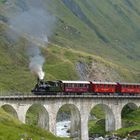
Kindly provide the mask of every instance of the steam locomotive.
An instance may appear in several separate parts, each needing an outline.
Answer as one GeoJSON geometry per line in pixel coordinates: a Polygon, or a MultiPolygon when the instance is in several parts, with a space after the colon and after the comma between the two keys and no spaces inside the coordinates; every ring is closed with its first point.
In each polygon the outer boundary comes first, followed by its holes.
{"type": "Polygon", "coordinates": [[[62,80],[52,81],[48,81],[38,80],[38,81],[33,90],[32,91],[33,94],[38,95],[75,95],[84,95],[88,94],[95,95],[132,95],[140,95],[140,83],[121,83],[113,82],[89,81],[66,81],[62,80]]]}

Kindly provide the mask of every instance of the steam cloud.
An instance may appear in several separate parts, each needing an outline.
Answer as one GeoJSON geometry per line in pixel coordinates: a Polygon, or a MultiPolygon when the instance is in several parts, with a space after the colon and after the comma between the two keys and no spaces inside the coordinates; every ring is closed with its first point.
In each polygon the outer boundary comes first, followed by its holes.
{"type": "Polygon", "coordinates": [[[44,73],[42,69],[42,67],[45,61],[44,57],[42,56],[39,48],[34,46],[32,48],[31,46],[28,50],[28,54],[30,57],[30,62],[29,67],[32,73],[37,76],[42,80],[43,79],[45,74],[44,73]]]}
{"type": "Polygon", "coordinates": [[[27,38],[29,37],[35,40],[37,41],[35,42],[44,42],[42,46],[42,43],[39,47],[38,45],[31,46],[27,48],[29,49],[27,50],[30,62],[29,67],[32,73],[36,75],[41,79],[45,78],[44,77],[44,73],[42,69],[43,63],[44,65],[45,60],[40,51],[40,46],[42,47],[47,47],[48,39],[48,37],[52,34],[52,30],[55,22],[55,18],[47,11],[46,12],[46,8],[44,8],[44,3],[43,5],[42,1],[36,1],[36,0],[32,2],[34,4],[29,4],[33,6],[32,7],[28,5],[28,7],[26,11],[25,10],[21,12],[17,12],[15,17],[10,19],[9,22],[10,25],[12,29],[16,31],[19,35],[23,35],[27,38]],[[36,6],[37,4],[38,6],[38,7],[36,6]]]}

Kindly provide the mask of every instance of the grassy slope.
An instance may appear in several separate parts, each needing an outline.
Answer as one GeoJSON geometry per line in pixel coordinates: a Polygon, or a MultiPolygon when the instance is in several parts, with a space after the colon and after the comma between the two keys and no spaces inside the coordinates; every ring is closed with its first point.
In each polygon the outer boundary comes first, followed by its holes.
{"type": "Polygon", "coordinates": [[[24,139],[31,138],[34,140],[38,140],[42,138],[43,140],[43,138],[49,140],[66,140],[66,138],[62,138],[56,137],[50,133],[46,131],[36,127],[30,126],[23,124],[5,112],[1,109],[0,110],[0,129],[1,127],[0,132],[0,140],[9,140],[7,139],[13,140],[20,139],[22,137],[26,138],[24,139]]]}
{"type": "MultiPolygon", "coordinates": [[[[54,44],[49,44],[48,50],[42,50],[46,58],[46,62],[43,68],[44,68],[46,74],[45,78],[50,80],[53,79],[79,79],[76,69],[76,63],[79,61],[86,62],[91,68],[92,62],[97,66],[92,69],[90,70],[94,72],[91,75],[91,79],[95,79],[95,75],[101,73],[101,77],[110,77],[111,81],[132,81],[136,82],[139,81],[140,58],[139,56],[140,52],[139,41],[139,24],[140,20],[139,13],[139,8],[140,2],[136,0],[129,2],[129,0],[120,0],[116,1],[108,0],[103,0],[99,4],[98,0],[85,1],[83,0],[74,2],[74,9],[70,6],[69,6],[63,1],[53,0],[50,2],[46,1],[46,6],[57,18],[57,25],[54,30],[54,33],[50,40],[54,44]],[[94,68],[96,69],[97,74],[94,74],[95,72],[94,68]],[[76,9],[78,6],[78,12],[76,9]],[[103,69],[105,71],[99,71],[103,69]],[[78,16],[77,11],[79,14],[78,16]]],[[[28,59],[25,53],[27,45],[25,40],[21,37],[16,43],[7,38],[4,31],[6,30],[4,26],[0,24],[0,78],[0,90],[26,91],[30,91],[36,81],[34,77],[30,75],[28,68],[28,59]]],[[[5,0],[0,0],[0,13],[1,20],[5,21],[6,17],[9,17],[8,11],[12,12],[20,9],[23,7],[18,8],[13,4],[11,7],[5,4],[5,0]]],[[[17,0],[12,0],[14,2],[17,0]]]]}
{"type": "MultiPolygon", "coordinates": [[[[78,5],[89,21],[95,25],[95,29],[94,28],[92,28],[88,26],[88,22],[84,21],[84,19],[81,20],[78,16],[76,16],[63,4],[60,5],[60,2],[57,6],[58,9],[62,9],[56,14],[64,21],[60,24],[62,28],[58,28],[58,33],[59,35],[55,37],[56,41],[60,40],[60,43],[79,49],[79,46],[81,46],[80,49],[88,51],[90,50],[91,53],[102,56],[103,57],[108,58],[109,61],[120,63],[127,66],[128,67],[139,70],[140,67],[138,66],[139,62],[139,55],[140,51],[139,46],[139,40],[138,36],[139,26],[138,27],[140,20],[139,15],[123,1],[117,1],[113,2],[105,0],[102,0],[101,4],[97,0],[91,1],[90,0],[90,5],[86,2],[83,0],[81,1],[77,1],[76,4],[78,5]],[[104,43],[95,32],[96,28],[97,31],[108,39],[108,43],[104,43]],[[64,12],[64,9],[68,16],[65,16],[61,17],[61,11],[64,12]],[[80,32],[79,35],[75,33],[80,32]],[[130,62],[131,66],[127,64],[130,62]],[[71,30],[74,28],[76,30],[71,30]],[[68,27],[67,29],[64,27],[68,27]]],[[[137,7],[136,4],[139,5],[139,1],[133,1],[132,4],[137,7]]]]}

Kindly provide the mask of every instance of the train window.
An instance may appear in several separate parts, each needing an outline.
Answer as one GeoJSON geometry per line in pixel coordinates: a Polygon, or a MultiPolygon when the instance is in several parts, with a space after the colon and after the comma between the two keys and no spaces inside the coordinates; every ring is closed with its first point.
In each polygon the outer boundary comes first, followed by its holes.
{"type": "Polygon", "coordinates": [[[83,87],[83,84],[80,84],[79,87],[83,87]]]}
{"type": "Polygon", "coordinates": [[[69,82],[68,87],[72,87],[72,83],[71,85],[69,82]]]}
{"type": "Polygon", "coordinates": [[[65,87],[68,87],[68,84],[66,82],[65,87]]]}

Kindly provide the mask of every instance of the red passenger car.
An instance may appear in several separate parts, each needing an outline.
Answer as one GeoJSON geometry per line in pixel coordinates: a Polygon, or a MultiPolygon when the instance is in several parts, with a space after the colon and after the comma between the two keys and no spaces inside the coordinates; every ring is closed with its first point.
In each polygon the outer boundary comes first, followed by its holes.
{"type": "Polygon", "coordinates": [[[138,83],[117,83],[117,92],[124,94],[140,94],[140,84],[138,83]]]}
{"type": "Polygon", "coordinates": [[[90,82],[92,83],[92,87],[91,88],[92,92],[97,93],[105,93],[103,94],[115,93],[116,92],[117,84],[118,83],[112,82],[98,82],[92,81],[94,82],[90,82]]]}
{"type": "Polygon", "coordinates": [[[62,85],[63,92],[69,93],[73,92],[71,93],[82,93],[89,92],[90,86],[90,82],[86,81],[61,81],[62,85]]]}

